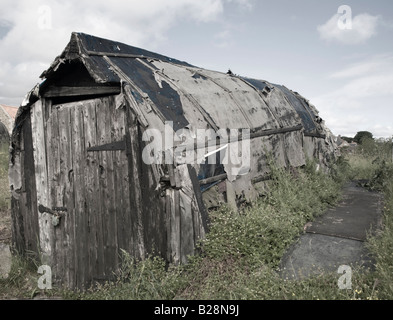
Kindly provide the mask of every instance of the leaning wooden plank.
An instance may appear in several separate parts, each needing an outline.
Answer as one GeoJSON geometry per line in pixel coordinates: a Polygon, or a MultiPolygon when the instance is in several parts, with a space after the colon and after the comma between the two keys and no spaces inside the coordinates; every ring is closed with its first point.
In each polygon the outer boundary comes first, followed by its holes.
{"type": "Polygon", "coordinates": [[[119,266],[119,258],[121,253],[120,249],[127,250],[128,246],[125,219],[125,214],[129,207],[125,205],[126,201],[123,198],[123,189],[127,187],[124,183],[123,176],[129,172],[123,173],[124,163],[127,164],[127,158],[125,150],[126,149],[125,134],[125,107],[123,106],[118,109],[117,104],[115,110],[112,109],[112,115],[111,119],[112,127],[112,139],[119,142],[122,138],[124,142],[124,150],[119,150],[112,152],[113,162],[113,174],[114,194],[115,212],[116,218],[114,222],[116,231],[115,240],[116,238],[117,253],[116,260],[117,258],[116,266],[119,266]]]}
{"type": "Polygon", "coordinates": [[[135,243],[137,248],[136,249],[137,256],[142,259],[145,257],[144,228],[143,222],[142,201],[142,197],[140,185],[140,175],[142,164],[141,154],[142,154],[140,144],[138,124],[128,108],[127,110],[127,125],[129,129],[130,144],[129,148],[130,148],[131,155],[129,158],[129,171],[130,183],[132,186],[130,189],[130,194],[132,206],[131,214],[135,217],[136,230],[136,239],[135,243]]]}
{"type": "Polygon", "coordinates": [[[227,178],[227,174],[225,173],[220,175],[219,175],[204,179],[199,180],[199,184],[201,185],[205,185],[208,184],[222,180],[228,179],[227,178]]]}
{"type": "Polygon", "coordinates": [[[172,221],[174,221],[174,215],[173,204],[174,194],[173,196],[174,190],[172,189],[167,189],[165,192],[165,209],[166,219],[167,241],[166,260],[169,261],[173,261],[173,253],[172,255],[173,247],[172,240],[174,239],[174,235],[173,232],[174,228],[172,228],[172,221]]]}
{"type": "Polygon", "coordinates": [[[140,122],[144,127],[148,127],[149,124],[139,105],[135,100],[135,99],[132,94],[130,86],[125,86],[124,90],[125,96],[125,98],[128,104],[133,110],[137,115],[140,122]]]}
{"type": "Polygon", "coordinates": [[[177,264],[181,262],[181,240],[182,242],[181,235],[181,220],[180,201],[180,197],[179,190],[174,190],[174,209],[173,207],[174,215],[174,220],[171,220],[172,224],[171,228],[173,228],[173,253],[174,263],[177,264]]]}
{"type": "Polygon", "coordinates": [[[200,187],[195,168],[190,165],[187,165],[188,174],[191,181],[193,193],[195,195],[195,199],[194,200],[198,209],[198,214],[200,218],[201,224],[201,228],[205,231],[200,233],[204,235],[204,233],[208,232],[208,228],[209,220],[208,213],[203,202],[202,195],[200,188],[200,187]]]}
{"type": "Polygon", "coordinates": [[[118,113],[116,116],[118,119],[118,130],[116,131],[115,138],[119,140],[121,136],[125,140],[126,146],[125,151],[117,151],[117,178],[116,189],[117,197],[120,197],[121,205],[117,207],[118,217],[117,221],[118,225],[118,237],[119,249],[123,249],[133,256],[133,251],[134,243],[132,227],[132,217],[130,213],[132,204],[130,200],[130,191],[129,162],[128,157],[131,157],[131,143],[129,133],[127,126],[127,112],[125,107],[118,109],[118,113]]]}
{"type": "Polygon", "coordinates": [[[202,221],[202,215],[204,215],[204,206],[202,205],[200,210],[198,207],[198,202],[197,195],[201,195],[200,188],[194,171],[190,170],[190,165],[181,165],[177,167],[178,174],[182,177],[181,184],[180,195],[181,225],[180,229],[181,233],[181,262],[186,263],[189,255],[193,255],[194,253],[197,242],[205,236],[206,228],[207,228],[202,221]]]}
{"type": "Polygon", "coordinates": [[[180,244],[181,246],[180,251],[180,255],[181,255],[180,259],[183,264],[188,262],[188,256],[194,254],[194,245],[195,247],[194,238],[194,230],[192,212],[192,198],[180,189],[179,193],[180,201],[179,200],[180,216],[180,236],[181,240],[180,244]]]}
{"type": "MultiPolygon", "coordinates": [[[[122,81],[126,82],[126,83],[123,87],[123,92],[125,99],[125,101],[132,109],[137,115],[138,117],[138,121],[146,128],[149,124],[139,105],[135,100],[131,91],[130,85],[126,85],[129,84],[133,84],[132,80],[130,79],[128,75],[123,72],[115,63],[113,63],[111,59],[106,56],[104,56],[104,60],[110,65],[112,69],[119,77],[122,81]]],[[[137,88],[135,85],[132,87],[137,88]]]]}

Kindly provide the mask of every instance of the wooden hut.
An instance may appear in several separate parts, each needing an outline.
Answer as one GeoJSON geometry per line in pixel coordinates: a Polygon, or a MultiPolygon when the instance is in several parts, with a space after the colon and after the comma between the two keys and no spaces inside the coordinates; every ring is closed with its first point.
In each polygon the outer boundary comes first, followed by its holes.
{"type": "Polygon", "coordinates": [[[272,153],[278,166],[297,167],[304,165],[307,157],[316,158],[324,168],[334,156],[334,142],[315,109],[305,98],[283,86],[231,74],[205,70],[181,61],[120,43],[74,32],[69,43],[63,52],[40,77],[44,80],[29,93],[19,109],[12,135],[10,163],[10,185],[12,196],[13,244],[19,252],[35,251],[46,265],[51,266],[54,279],[71,288],[83,288],[95,281],[111,279],[119,266],[121,248],[137,259],[154,252],[172,263],[184,263],[194,252],[195,245],[208,231],[208,209],[223,200],[234,206],[257,197],[268,178],[267,153],[272,153]],[[246,159],[245,164],[212,160],[224,152],[246,159]],[[183,161],[190,151],[197,151],[193,161],[183,161]],[[203,139],[195,140],[201,131],[203,139]]]}

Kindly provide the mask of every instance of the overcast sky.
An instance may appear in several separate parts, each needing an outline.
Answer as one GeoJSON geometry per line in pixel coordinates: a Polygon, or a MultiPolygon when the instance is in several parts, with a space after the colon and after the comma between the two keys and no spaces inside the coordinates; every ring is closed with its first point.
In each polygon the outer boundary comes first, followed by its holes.
{"type": "Polygon", "coordinates": [[[39,81],[39,76],[62,51],[68,43],[72,31],[82,32],[140,47],[182,60],[203,68],[225,72],[230,68],[235,74],[262,79],[285,86],[301,94],[317,107],[321,116],[335,135],[354,136],[358,131],[369,130],[377,137],[391,137],[393,133],[393,0],[324,0],[279,0],[272,1],[250,0],[109,0],[84,1],[80,0],[0,0],[0,104],[20,105],[25,94],[39,81]],[[338,9],[343,5],[347,5],[347,11],[338,9]]]}

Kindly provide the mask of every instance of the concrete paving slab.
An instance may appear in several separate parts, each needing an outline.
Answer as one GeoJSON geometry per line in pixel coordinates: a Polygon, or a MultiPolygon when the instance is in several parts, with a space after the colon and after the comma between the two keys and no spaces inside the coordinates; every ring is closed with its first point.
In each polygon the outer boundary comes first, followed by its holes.
{"type": "Polygon", "coordinates": [[[294,279],[299,279],[323,272],[337,272],[340,265],[348,265],[352,267],[360,266],[373,269],[373,260],[366,248],[364,243],[368,233],[373,231],[379,226],[382,215],[382,208],[383,198],[382,194],[375,192],[370,192],[362,187],[358,186],[356,182],[351,182],[343,189],[343,200],[339,203],[337,207],[330,209],[324,214],[311,223],[307,223],[306,233],[300,236],[297,242],[291,246],[282,259],[280,273],[283,278],[294,279]]]}
{"type": "Polygon", "coordinates": [[[280,273],[283,278],[288,279],[300,279],[325,272],[337,272],[340,265],[347,265],[353,267],[360,266],[373,269],[373,261],[366,249],[363,242],[355,240],[340,238],[317,234],[303,234],[296,244],[292,246],[283,259],[280,273]]]}
{"type": "Polygon", "coordinates": [[[329,235],[358,240],[366,240],[368,232],[378,226],[381,215],[383,197],[381,193],[375,192],[371,192],[362,187],[358,186],[356,182],[350,182],[344,189],[343,199],[338,206],[329,210],[323,215],[307,225],[306,232],[329,235]]]}

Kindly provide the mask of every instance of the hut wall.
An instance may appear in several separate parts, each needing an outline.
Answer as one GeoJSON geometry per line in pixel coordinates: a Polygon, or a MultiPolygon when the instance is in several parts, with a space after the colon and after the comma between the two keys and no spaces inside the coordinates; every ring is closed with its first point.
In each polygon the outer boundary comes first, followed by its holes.
{"type": "Polygon", "coordinates": [[[137,116],[127,104],[117,106],[115,96],[54,105],[48,100],[42,99],[33,104],[23,126],[20,138],[20,146],[15,153],[15,159],[10,171],[14,193],[12,204],[14,235],[14,242],[20,251],[32,250],[39,256],[42,262],[51,266],[55,280],[72,288],[84,288],[93,282],[111,279],[121,264],[121,249],[140,259],[153,252],[173,263],[187,262],[187,256],[194,253],[195,243],[205,235],[206,217],[202,217],[194,186],[198,187],[196,175],[192,176],[192,168],[185,165],[174,168],[175,184],[166,189],[159,188],[161,166],[145,164],[142,160],[142,151],[145,143],[142,139],[142,131],[137,116]]]}
{"type": "Polygon", "coordinates": [[[12,238],[14,245],[14,250],[23,255],[33,253],[37,255],[40,251],[38,238],[39,232],[36,185],[35,177],[34,156],[32,137],[32,130],[30,112],[26,117],[23,127],[20,134],[18,150],[14,155],[13,163],[10,163],[10,173],[9,177],[12,196],[11,198],[12,216],[12,238]]]}

